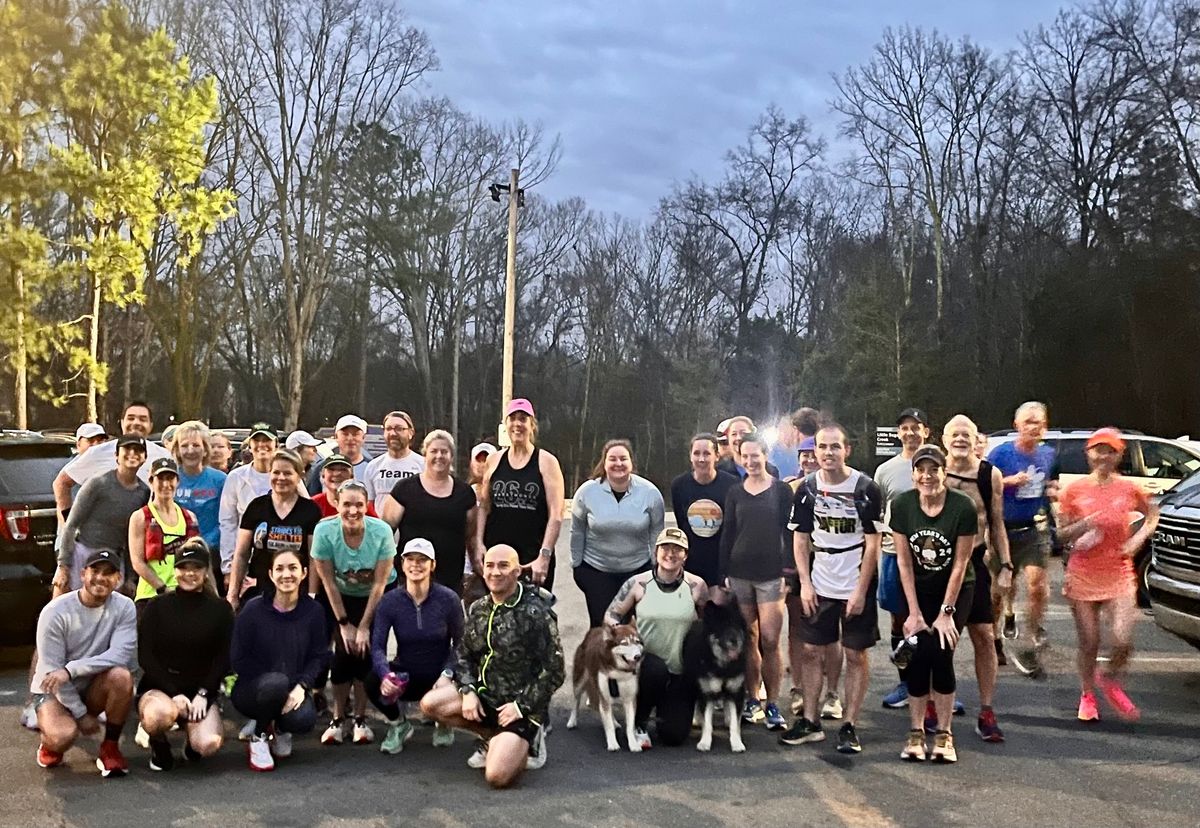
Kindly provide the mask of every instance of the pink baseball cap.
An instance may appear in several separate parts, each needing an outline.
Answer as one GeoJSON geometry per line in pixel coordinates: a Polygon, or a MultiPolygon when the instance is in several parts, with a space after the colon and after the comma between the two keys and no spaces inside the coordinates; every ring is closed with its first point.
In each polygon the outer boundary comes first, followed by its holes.
{"type": "Polygon", "coordinates": [[[513,398],[505,409],[505,419],[517,412],[522,412],[531,417],[535,417],[534,409],[530,401],[525,398],[513,398]]]}

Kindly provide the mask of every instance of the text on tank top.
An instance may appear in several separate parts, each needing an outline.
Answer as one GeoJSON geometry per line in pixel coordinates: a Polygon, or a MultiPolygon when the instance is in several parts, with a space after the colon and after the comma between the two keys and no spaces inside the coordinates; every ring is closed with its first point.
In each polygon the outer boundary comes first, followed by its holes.
{"type": "Polygon", "coordinates": [[[504,450],[490,480],[490,508],[485,529],[485,545],[491,546],[497,543],[508,543],[519,551],[537,550],[542,542],[549,515],[544,483],[540,468],[540,449],[535,446],[525,466],[515,470],[509,462],[509,449],[504,450]]]}

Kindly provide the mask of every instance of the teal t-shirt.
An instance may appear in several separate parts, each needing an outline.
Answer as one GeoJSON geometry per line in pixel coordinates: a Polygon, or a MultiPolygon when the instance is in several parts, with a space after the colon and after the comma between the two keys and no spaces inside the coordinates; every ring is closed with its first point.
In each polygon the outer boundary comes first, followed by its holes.
{"type": "MultiPolygon", "coordinates": [[[[364,597],[369,595],[373,584],[375,568],[379,561],[394,559],[397,553],[392,528],[380,518],[364,517],[365,527],[363,540],[357,549],[350,548],[345,542],[340,517],[331,517],[318,522],[313,536],[311,554],[314,559],[332,561],[337,588],[342,595],[364,597]]],[[[387,583],[392,583],[397,577],[394,567],[390,572],[387,583]]]]}

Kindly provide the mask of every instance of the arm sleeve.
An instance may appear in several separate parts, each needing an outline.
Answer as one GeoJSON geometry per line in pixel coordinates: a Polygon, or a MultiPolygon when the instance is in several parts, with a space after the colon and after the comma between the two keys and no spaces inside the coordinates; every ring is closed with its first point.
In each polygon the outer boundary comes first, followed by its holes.
{"type": "Polygon", "coordinates": [[[314,531],[312,538],[310,557],[314,560],[324,560],[329,561],[333,560],[333,548],[331,540],[326,532],[322,531],[314,531]]]}
{"type": "Polygon", "coordinates": [[[677,527],[683,530],[691,537],[692,535],[690,524],[688,520],[687,509],[688,504],[684,503],[684,497],[682,491],[683,487],[678,479],[672,483],[670,492],[672,504],[672,510],[675,517],[677,527]]]}
{"type": "Polygon", "coordinates": [[[570,542],[572,567],[578,567],[583,561],[587,535],[587,512],[585,501],[588,484],[584,483],[576,492],[572,502],[572,522],[570,542]]]}
{"type": "Polygon", "coordinates": [[[115,667],[127,667],[133,662],[137,644],[137,629],[136,612],[132,600],[127,599],[117,602],[115,607],[110,604],[110,610],[116,613],[108,648],[100,653],[69,662],[66,667],[72,678],[94,675],[105,670],[115,667]]]}
{"type": "Polygon", "coordinates": [[[371,661],[376,674],[380,679],[387,674],[390,668],[387,657],[387,649],[389,636],[393,626],[393,603],[387,594],[379,603],[372,623],[371,646],[371,661]]]}
{"type": "Polygon", "coordinates": [[[535,655],[536,663],[540,665],[540,670],[525,691],[514,700],[525,715],[531,714],[539,716],[548,711],[550,700],[553,694],[565,681],[565,664],[556,622],[552,613],[543,612],[537,624],[531,625],[530,634],[535,638],[529,651],[535,655]]]}
{"type": "Polygon", "coordinates": [[[737,530],[737,487],[729,489],[724,506],[724,516],[720,540],[718,566],[718,575],[723,580],[727,575],[729,562],[731,558],[734,541],[737,530]]]}
{"type": "Polygon", "coordinates": [[[226,675],[230,674],[230,657],[231,643],[234,620],[232,609],[225,601],[221,600],[219,609],[221,621],[218,627],[217,638],[218,644],[215,656],[204,679],[203,686],[209,695],[210,701],[216,699],[221,685],[226,675]]]}
{"type": "Polygon", "coordinates": [[[240,476],[236,478],[227,477],[221,492],[218,521],[220,533],[220,547],[221,571],[228,574],[230,570],[236,545],[240,517],[237,506],[237,492],[240,476]]]}
{"type": "Polygon", "coordinates": [[[248,673],[252,670],[253,652],[253,625],[255,621],[253,608],[248,605],[239,614],[233,624],[230,647],[230,670],[236,674],[248,673]]]}
{"type": "Polygon", "coordinates": [[[138,623],[138,639],[137,646],[138,662],[144,674],[156,688],[170,696],[176,695],[179,691],[175,680],[159,659],[156,650],[155,631],[162,628],[166,621],[158,618],[161,613],[161,605],[158,600],[148,602],[138,623]]]}

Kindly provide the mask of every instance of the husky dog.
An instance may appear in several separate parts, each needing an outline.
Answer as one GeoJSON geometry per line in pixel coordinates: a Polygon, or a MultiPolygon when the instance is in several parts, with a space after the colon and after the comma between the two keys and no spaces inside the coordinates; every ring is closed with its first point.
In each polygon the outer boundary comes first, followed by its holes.
{"type": "Polygon", "coordinates": [[[635,737],[635,714],[639,671],[643,656],[643,644],[634,625],[603,626],[589,630],[576,651],[573,664],[574,707],[567,723],[568,730],[576,727],[579,708],[585,695],[591,705],[598,709],[602,719],[608,751],[620,750],[616,735],[613,705],[619,702],[623,707],[623,716],[629,750],[636,753],[642,750],[635,737]]]}
{"type": "Polygon", "coordinates": [[[722,704],[729,729],[731,751],[738,753],[746,751],[740,734],[741,712],[745,694],[747,627],[733,599],[722,605],[712,601],[705,605],[701,619],[693,624],[684,641],[683,658],[685,675],[695,683],[703,714],[702,732],[696,747],[701,751],[711,750],[714,712],[718,704],[722,704]]]}

